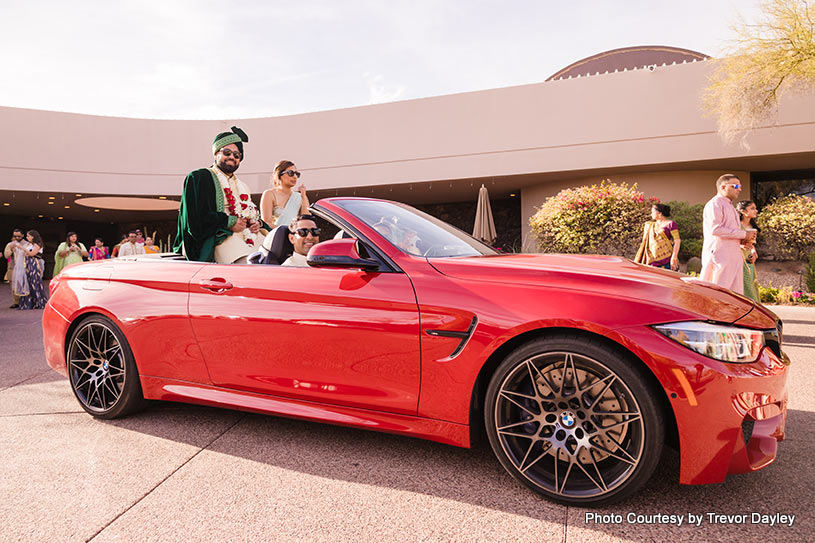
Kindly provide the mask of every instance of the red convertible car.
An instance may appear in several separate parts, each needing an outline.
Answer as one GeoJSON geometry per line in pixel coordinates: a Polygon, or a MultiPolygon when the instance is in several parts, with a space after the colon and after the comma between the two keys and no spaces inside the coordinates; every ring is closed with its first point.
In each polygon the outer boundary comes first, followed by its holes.
{"type": "Polygon", "coordinates": [[[665,444],[679,448],[681,484],[721,483],[727,474],[754,471],[771,464],[785,433],[787,358],[781,350],[781,323],[769,310],[727,290],[694,279],[611,256],[500,254],[447,224],[403,204],[374,199],[329,198],[312,205],[313,213],[340,233],[310,249],[307,268],[279,266],[291,248],[284,228],[273,231],[251,265],[190,262],[179,257],[120,259],[73,265],[51,281],[51,296],[43,316],[45,350],[49,365],[66,376],[82,408],[97,418],[117,418],[140,408],[147,399],[185,402],[300,418],[419,437],[466,448],[484,433],[502,466],[516,479],[551,499],[569,504],[598,505],[622,499],[639,489],[652,476],[665,444]]]}

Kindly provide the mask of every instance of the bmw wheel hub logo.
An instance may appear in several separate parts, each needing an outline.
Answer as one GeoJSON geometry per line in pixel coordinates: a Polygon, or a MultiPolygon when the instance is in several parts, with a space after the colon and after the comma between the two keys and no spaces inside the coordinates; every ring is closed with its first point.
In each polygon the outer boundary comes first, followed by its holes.
{"type": "Polygon", "coordinates": [[[575,424],[575,418],[573,414],[569,412],[565,412],[561,414],[560,419],[561,425],[565,428],[572,428],[575,424]]]}

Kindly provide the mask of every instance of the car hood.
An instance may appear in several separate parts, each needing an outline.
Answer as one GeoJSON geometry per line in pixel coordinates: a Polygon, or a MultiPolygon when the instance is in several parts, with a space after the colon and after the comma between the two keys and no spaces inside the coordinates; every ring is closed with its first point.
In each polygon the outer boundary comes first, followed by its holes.
{"type": "MultiPolygon", "coordinates": [[[[517,284],[536,285],[562,289],[578,290],[597,294],[637,299],[665,307],[673,307],[700,319],[732,323],[747,316],[756,306],[751,300],[718,286],[688,276],[662,269],[635,263],[622,257],[597,255],[537,254],[509,255],[429,259],[429,263],[439,272],[451,277],[462,279],[517,284]]],[[[758,318],[748,319],[751,327],[775,327],[770,311],[757,311],[758,318]]]]}

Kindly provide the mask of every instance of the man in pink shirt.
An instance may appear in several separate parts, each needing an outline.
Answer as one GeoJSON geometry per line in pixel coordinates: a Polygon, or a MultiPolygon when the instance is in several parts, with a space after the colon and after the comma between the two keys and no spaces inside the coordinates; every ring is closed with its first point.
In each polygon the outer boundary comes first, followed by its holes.
{"type": "Polygon", "coordinates": [[[743,258],[740,246],[742,239],[754,240],[756,233],[746,231],[741,229],[738,213],[732,203],[737,200],[742,187],[740,180],[734,174],[724,174],[716,181],[717,195],[705,204],[703,215],[704,242],[702,252],[702,263],[701,278],[729,289],[743,295],[743,258]]]}

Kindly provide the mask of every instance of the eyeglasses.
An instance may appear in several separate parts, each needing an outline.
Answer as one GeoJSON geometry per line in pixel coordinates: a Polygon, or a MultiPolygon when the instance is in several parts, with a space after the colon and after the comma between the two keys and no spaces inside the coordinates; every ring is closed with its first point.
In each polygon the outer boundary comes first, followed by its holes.
{"type": "Polygon", "coordinates": [[[742,188],[741,184],[728,184],[728,186],[729,186],[737,190],[742,188]]]}
{"type": "Polygon", "coordinates": [[[301,176],[301,172],[293,170],[287,170],[282,173],[284,174],[293,177],[299,178],[301,176]]]}
{"type": "Polygon", "coordinates": [[[219,151],[225,156],[228,157],[233,156],[237,159],[239,160],[242,158],[242,154],[238,151],[233,151],[229,149],[224,148],[219,151]]]}
{"type": "Polygon", "coordinates": [[[312,228],[300,228],[295,230],[294,232],[301,237],[306,237],[310,232],[314,237],[318,237],[321,232],[321,228],[317,227],[312,228]]]}

